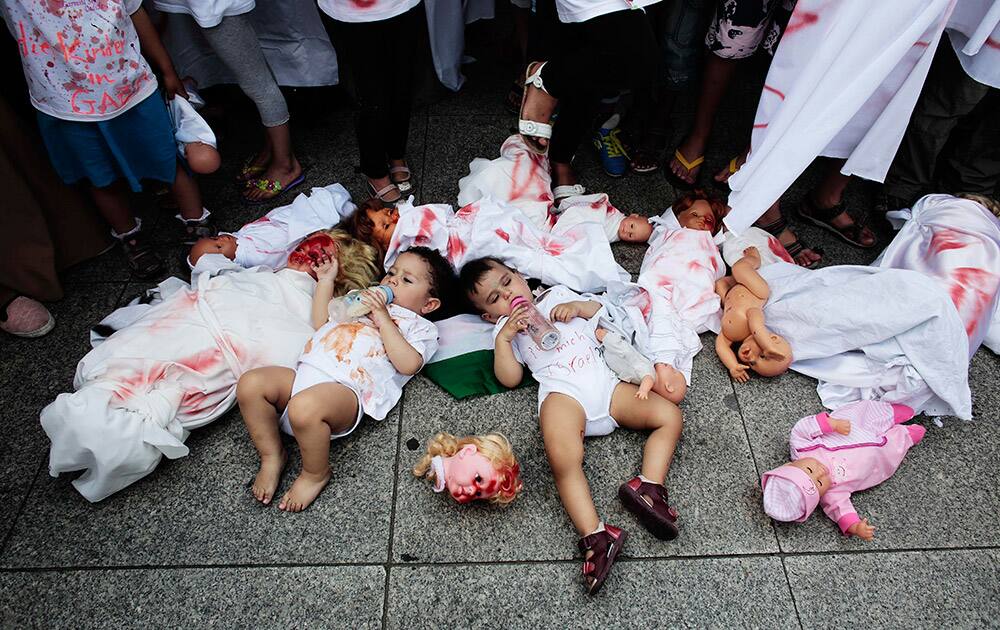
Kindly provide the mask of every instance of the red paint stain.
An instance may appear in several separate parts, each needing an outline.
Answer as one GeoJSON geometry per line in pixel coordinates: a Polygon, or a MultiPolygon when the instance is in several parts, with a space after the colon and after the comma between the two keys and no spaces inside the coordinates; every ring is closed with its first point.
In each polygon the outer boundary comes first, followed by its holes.
{"type": "Polygon", "coordinates": [[[330,236],[324,233],[320,233],[310,237],[303,241],[289,256],[288,261],[290,265],[298,265],[305,264],[310,265],[317,262],[327,255],[328,250],[336,251],[336,244],[330,236]]]}
{"type": "Polygon", "coordinates": [[[770,236],[768,240],[768,246],[771,252],[777,256],[783,261],[794,264],[794,261],[785,248],[775,236],[770,236]]]}
{"type": "Polygon", "coordinates": [[[792,15],[786,27],[783,36],[796,32],[813,25],[819,21],[819,14],[804,10],[795,10],[792,15]]]}
{"type": "Polygon", "coordinates": [[[960,249],[964,248],[967,244],[964,239],[962,233],[948,228],[938,228],[934,233],[929,244],[929,249],[925,257],[929,257],[950,250],[960,249]]]}
{"type": "Polygon", "coordinates": [[[455,261],[460,259],[465,254],[467,247],[464,241],[458,235],[454,233],[449,236],[448,245],[448,256],[450,260],[455,261]]]}
{"type": "Polygon", "coordinates": [[[413,242],[417,245],[427,244],[430,240],[434,225],[436,221],[436,217],[433,210],[425,207],[422,211],[421,221],[418,227],[418,231],[413,242]]]}
{"type": "Polygon", "coordinates": [[[766,91],[772,92],[778,96],[783,100],[785,99],[785,95],[780,91],[770,86],[765,84],[762,88],[766,91]]]}
{"type": "Polygon", "coordinates": [[[506,242],[510,243],[510,235],[506,232],[500,228],[496,228],[495,233],[502,239],[506,242]]]}

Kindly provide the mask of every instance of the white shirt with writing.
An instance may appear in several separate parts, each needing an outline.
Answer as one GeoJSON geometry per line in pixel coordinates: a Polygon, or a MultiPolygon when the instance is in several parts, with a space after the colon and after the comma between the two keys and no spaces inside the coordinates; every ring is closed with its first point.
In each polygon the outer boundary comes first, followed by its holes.
{"type": "Polygon", "coordinates": [[[404,13],[418,4],[420,0],[318,0],[318,6],[323,12],[335,20],[343,22],[358,23],[386,20],[404,13]]]}
{"type": "Polygon", "coordinates": [[[98,121],[113,119],[156,91],[157,81],[148,64],[140,53],[139,41],[130,16],[141,7],[141,0],[0,0],[0,11],[17,44],[33,105],[42,112],[63,120],[98,121]]]}

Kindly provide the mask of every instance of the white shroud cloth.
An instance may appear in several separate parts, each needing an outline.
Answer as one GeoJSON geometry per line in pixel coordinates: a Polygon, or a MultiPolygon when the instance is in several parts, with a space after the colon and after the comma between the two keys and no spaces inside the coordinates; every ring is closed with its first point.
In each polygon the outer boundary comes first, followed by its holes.
{"type": "Polygon", "coordinates": [[[213,421],[234,405],[237,380],[246,370],[269,365],[292,367],[313,332],[310,322],[311,297],[316,283],[308,274],[288,269],[273,273],[264,267],[216,276],[200,275],[195,289],[174,289],[163,301],[145,310],[141,317],[94,348],[79,362],[74,380],[75,393],[63,393],[41,411],[41,423],[50,440],[49,474],[85,470],[72,484],[89,501],[99,501],[150,473],[163,456],[173,459],[188,455],[185,441],[190,431],[213,421]]]}
{"type": "Polygon", "coordinates": [[[947,293],[933,279],[914,271],[856,266],[834,266],[812,271],[780,261],[760,268],[760,275],[768,282],[771,294],[764,311],[768,328],[789,340],[793,354],[791,369],[819,380],[817,391],[825,408],[834,409],[858,400],[878,400],[902,404],[929,415],[952,415],[971,420],[972,411],[968,375],[968,339],[963,324],[947,293]]]}
{"type": "Polygon", "coordinates": [[[890,2],[799,0],[769,69],[755,118],[749,159],[729,181],[732,192],[728,201],[732,209],[725,219],[726,225],[738,234],[760,217],[819,155],[847,159],[840,172],[876,181],[883,181],[905,131],[955,0],[894,0],[890,2]]]}
{"type": "Polygon", "coordinates": [[[1000,0],[957,0],[955,8],[947,27],[949,39],[966,73],[976,81],[995,88],[1000,88],[1000,0]]]}
{"type": "Polygon", "coordinates": [[[630,275],[615,260],[600,223],[592,222],[581,223],[560,234],[551,234],[540,229],[516,207],[490,198],[484,198],[462,208],[455,214],[447,204],[432,204],[414,207],[409,202],[399,205],[399,218],[385,258],[386,269],[391,265],[398,253],[414,245],[423,245],[439,250],[458,271],[468,260],[485,256],[496,257],[526,276],[537,279],[550,286],[563,285],[579,292],[601,292],[611,283],[630,280],[630,275]]]}
{"type": "Polygon", "coordinates": [[[927,195],[917,201],[911,210],[890,213],[891,219],[905,219],[905,224],[872,266],[913,270],[933,278],[950,296],[963,322],[969,338],[969,357],[983,344],[1000,354],[1000,313],[998,299],[1000,283],[1000,220],[981,205],[973,201],[942,194],[927,195]]]}

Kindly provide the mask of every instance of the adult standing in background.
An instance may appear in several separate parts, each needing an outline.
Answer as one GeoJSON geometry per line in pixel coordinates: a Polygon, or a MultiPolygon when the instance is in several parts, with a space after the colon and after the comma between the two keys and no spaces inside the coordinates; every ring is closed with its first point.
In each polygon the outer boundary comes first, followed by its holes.
{"type": "Polygon", "coordinates": [[[189,15],[199,26],[206,40],[219,58],[234,75],[240,88],[255,104],[266,132],[265,145],[256,155],[247,158],[238,176],[239,181],[245,182],[244,198],[253,201],[266,201],[303,182],[303,169],[292,151],[287,103],[263,54],[255,31],[247,14],[255,8],[255,0],[153,0],[154,7],[161,12],[189,15]]]}
{"type": "Polygon", "coordinates": [[[386,203],[396,203],[414,190],[412,176],[405,158],[411,111],[415,52],[417,45],[417,29],[422,27],[423,12],[419,0],[318,0],[330,38],[340,60],[346,62],[353,82],[359,109],[356,124],[356,131],[361,167],[371,194],[386,203]]]}

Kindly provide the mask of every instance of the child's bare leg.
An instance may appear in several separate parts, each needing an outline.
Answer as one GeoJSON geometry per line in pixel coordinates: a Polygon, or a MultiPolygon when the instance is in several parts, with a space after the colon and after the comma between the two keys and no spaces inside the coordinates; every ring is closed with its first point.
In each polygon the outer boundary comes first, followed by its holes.
{"type": "Polygon", "coordinates": [[[252,492],[257,500],[265,504],[269,504],[279,483],[281,474],[287,461],[287,455],[283,447],[278,426],[279,415],[288,404],[295,373],[292,369],[281,367],[266,367],[248,371],[240,379],[237,386],[237,397],[242,416],[252,441],[260,456],[261,462],[260,468],[252,486],[252,492]]]}
{"type": "Polygon", "coordinates": [[[279,509],[292,512],[302,511],[312,503],[328,482],[331,474],[329,462],[330,438],[332,434],[342,433],[352,427],[357,419],[358,405],[357,396],[349,387],[336,383],[322,383],[308,388],[293,396],[288,404],[289,419],[296,440],[300,448],[302,457],[302,470],[279,504],[279,509]]]}
{"type": "Polygon", "coordinates": [[[620,426],[636,430],[651,430],[645,445],[641,473],[645,478],[656,483],[663,484],[681,434],[682,416],[680,409],[673,403],[666,400],[659,396],[651,396],[644,401],[635,397],[636,386],[626,383],[621,383],[616,387],[611,404],[611,415],[620,426]]]}
{"type": "Polygon", "coordinates": [[[685,397],[687,388],[687,384],[683,374],[671,366],[664,363],[657,363],[654,368],[656,372],[656,380],[653,390],[663,398],[675,404],[679,404],[685,397]]]}
{"type": "Polygon", "coordinates": [[[202,199],[197,182],[187,172],[178,160],[174,184],[171,189],[180,214],[186,220],[196,220],[202,217],[203,211],[202,199]]]}
{"type": "Polygon", "coordinates": [[[123,180],[117,180],[108,186],[100,188],[90,185],[89,190],[100,214],[117,234],[125,234],[136,228],[136,220],[129,204],[128,192],[123,180]]]}
{"type": "Polygon", "coordinates": [[[576,400],[563,394],[551,393],[543,401],[540,412],[540,425],[547,457],[564,507],[579,536],[583,537],[595,531],[600,522],[582,467],[584,450],[583,440],[586,417],[583,408],[576,400]]]}

